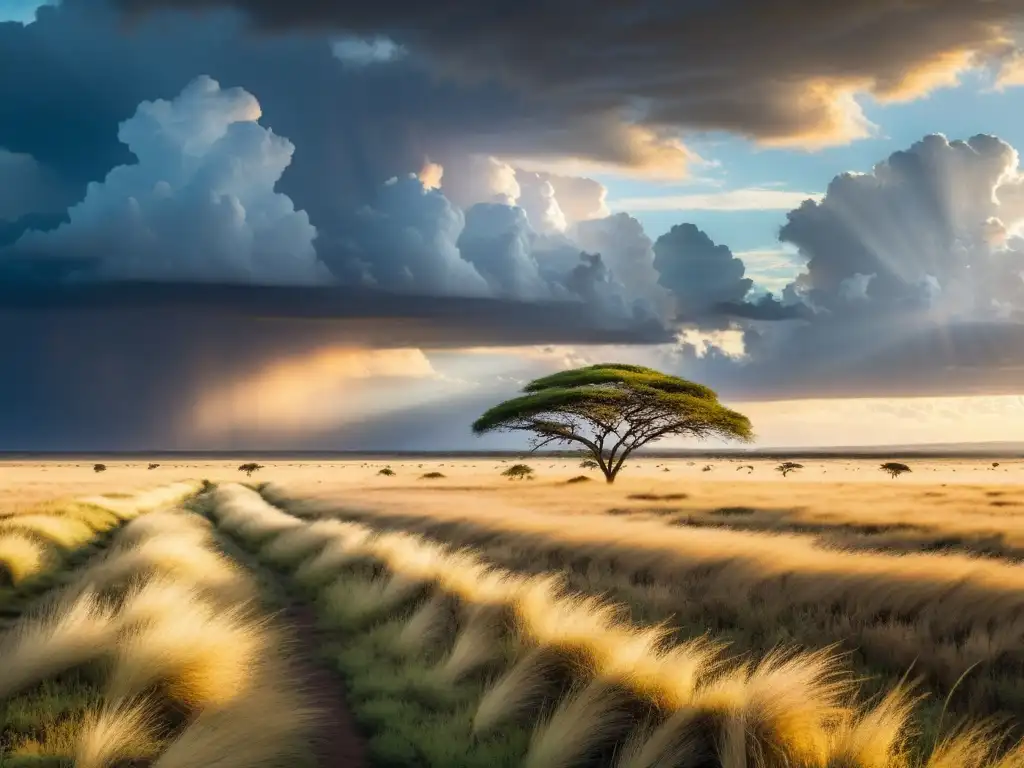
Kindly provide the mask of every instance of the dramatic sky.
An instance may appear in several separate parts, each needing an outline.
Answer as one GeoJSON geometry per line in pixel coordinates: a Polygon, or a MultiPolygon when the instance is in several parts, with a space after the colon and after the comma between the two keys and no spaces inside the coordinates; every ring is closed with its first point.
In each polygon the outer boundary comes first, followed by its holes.
{"type": "Polygon", "coordinates": [[[593,1],[403,0],[61,0],[0,0],[0,449],[295,448],[400,449],[502,447],[522,444],[518,438],[475,439],[467,426],[480,411],[533,378],[569,366],[614,360],[643,363],[708,384],[753,420],[761,447],[1024,440],[1024,194],[1024,4],[1019,0],[676,0],[593,1]]]}

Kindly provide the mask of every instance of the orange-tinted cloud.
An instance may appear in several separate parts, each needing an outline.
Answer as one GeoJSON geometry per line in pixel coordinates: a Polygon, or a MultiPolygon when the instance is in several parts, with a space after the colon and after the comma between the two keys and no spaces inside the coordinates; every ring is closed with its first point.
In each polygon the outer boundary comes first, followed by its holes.
{"type": "Polygon", "coordinates": [[[974,67],[1002,68],[1002,85],[1018,83],[1017,67],[1004,64],[1017,48],[1024,10],[1018,0],[916,0],[847,0],[825,3],[814,0],[738,0],[726,3],[636,0],[626,13],[620,0],[593,0],[582,13],[576,0],[520,4],[478,4],[468,23],[459,0],[426,3],[382,2],[367,4],[338,3],[331,0],[297,0],[284,4],[271,0],[114,0],[131,12],[152,7],[238,7],[265,29],[336,27],[370,36],[385,34],[431,63],[441,76],[474,85],[492,82],[522,94],[521,106],[535,116],[534,125],[551,127],[533,136],[540,154],[506,152],[502,157],[561,156],[576,160],[597,160],[648,173],[681,174],[687,153],[676,142],[680,130],[726,130],[769,144],[812,148],[844,143],[871,133],[854,97],[867,94],[881,101],[907,101],[958,83],[962,73],[974,67]]]}
{"type": "Polygon", "coordinates": [[[400,390],[391,386],[398,380],[405,387],[413,382],[438,377],[427,358],[419,349],[372,350],[328,347],[311,353],[268,363],[254,374],[244,376],[202,393],[194,411],[193,429],[200,439],[233,433],[277,434],[294,432],[309,433],[336,426],[347,421],[405,405],[400,390]]]}

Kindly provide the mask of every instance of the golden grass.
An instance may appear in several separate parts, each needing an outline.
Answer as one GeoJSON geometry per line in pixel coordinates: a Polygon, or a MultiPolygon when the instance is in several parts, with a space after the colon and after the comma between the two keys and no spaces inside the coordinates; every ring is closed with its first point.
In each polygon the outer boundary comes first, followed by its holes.
{"type": "Polygon", "coordinates": [[[613,587],[633,603],[650,605],[655,616],[675,615],[686,624],[734,622],[738,631],[770,636],[784,629],[799,642],[813,646],[852,639],[868,662],[896,675],[914,663],[944,695],[967,669],[980,665],[982,674],[970,675],[960,693],[976,712],[995,706],[1017,709],[1000,680],[1006,672],[986,672],[1011,662],[1024,627],[1024,569],[1008,562],[957,555],[925,554],[900,555],[823,549],[808,536],[667,525],[662,522],[601,515],[556,515],[521,512],[512,517],[488,508],[470,510],[434,507],[427,510],[345,512],[347,516],[422,532],[458,545],[478,545],[490,555],[505,551],[500,561],[518,571],[574,565],[582,576],[573,581],[599,591],[613,587]],[[640,575],[644,584],[632,583],[640,575]]]}
{"type": "Polygon", "coordinates": [[[7,581],[16,586],[27,578],[47,572],[60,564],[62,554],[81,548],[96,539],[98,534],[112,528],[123,520],[128,519],[152,508],[179,500],[196,488],[195,484],[176,484],[171,486],[116,500],[117,510],[103,507],[104,499],[93,502],[66,502],[43,504],[25,513],[0,517],[0,582],[7,581]]]}
{"type": "Polygon", "coordinates": [[[9,531],[27,532],[65,549],[77,548],[95,537],[96,533],[88,524],[73,517],[35,514],[26,514],[0,519],[0,535],[9,531]]]}
{"type": "Polygon", "coordinates": [[[173,700],[194,709],[224,704],[247,692],[252,672],[270,644],[269,633],[249,615],[244,605],[225,612],[204,601],[199,592],[183,592],[172,584],[165,585],[150,583],[126,601],[125,615],[137,621],[126,628],[119,640],[112,672],[108,681],[107,698],[114,701],[131,699],[144,693],[157,684],[173,700]],[[172,610],[160,611],[158,607],[170,606],[177,599],[172,610]],[[142,601],[142,606],[132,606],[135,600],[142,601]]]}
{"type": "Polygon", "coordinates": [[[289,680],[281,639],[253,604],[237,598],[256,594],[252,580],[218,551],[208,523],[190,513],[166,512],[129,522],[103,560],[81,572],[79,579],[35,614],[26,616],[0,639],[0,700],[61,673],[97,660],[106,678],[102,705],[61,721],[41,734],[16,744],[14,753],[74,757],[80,768],[107,768],[125,761],[158,759],[160,765],[286,765],[305,745],[314,719],[304,699],[289,680]],[[191,717],[168,740],[164,716],[167,711],[186,711],[191,717]],[[294,713],[276,710],[284,706],[294,707],[294,713]],[[233,600],[218,600],[230,591],[233,600]]]}
{"type": "Polygon", "coordinates": [[[153,758],[159,751],[159,741],[155,734],[158,724],[152,702],[142,699],[116,701],[95,711],[88,712],[78,727],[73,751],[60,750],[57,754],[74,754],[76,768],[109,768],[123,761],[153,758]]]}
{"type": "Polygon", "coordinates": [[[51,550],[35,538],[18,533],[0,533],[0,583],[6,580],[15,586],[28,578],[48,570],[54,563],[55,557],[51,550]]]}
{"type": "Polygon", "coordinates": [[[171,511],[160,511],[143,515],[126,524],[117,539],[117,546],[124,548],[130,548],[152,538],[168,535],[179,537],[195,537],[197,542],[207,544],[212,542],[212,527],[207,519],[194,515],[184,515],[171,511]]]}
{"type": "Polygon", "coordinates": [[[233,699],[227,706],[205,708],[183,733],[174,740],[153,764],[153,768],[264,768],[279,768],[308,755],[310,733],[317,724],[318,714],[287,678],[283,669],[275,675],[268,675],[249,690],[246,696],[233,699]]]}
{"type": "MultiPolygon", "coordinates": [[[[618,768],[721,765],[725,768],[816,766],[831,768],[911,768],[917,761],[910,718],[915,700],[899,687],[872,708],[856,701],[853,681],[830,648],[808,653],[776,651],[758,661],[726,662],[719,645],[702,636],[682,645],[667,645],[665,627],[640,627],[627,623],[619,610],[594,597],[567,593],[556,577],[517,575],[491,566],[467,551],[454,551],[409,533],[377,532],[352,523],[334,529],[336,538],[298,569],[297,576],[316,562],[321,582],[329,573],[328,551],[338,580],[329,579],[320,594],[330,610],[347,611],[344,618],[390,617],[410,586],[430,583],[435,591],[407,620],[429,628],[446,613],[440,594],[455,596],[469,615],[436,672],[451,683],[494,655],[472,644],[494,647],[496,639],[483,617],[487,609],[510,608],[522,647],[510,669],[490,685],[475,712],[477,731],[485,731],[550,701],[551,686],[568,667],[576,683],[569,696],[556,696],[554,709],[537,726],[525,764],[533,768],[565,768],[604,754],[618,744],[618,768]],[[386,576],[367,581],[343,575],[354,565],[369,562],[384,566],[386,576]],[[651,724],[637,729],[637,719],[647,716],[651,724]]],[[[979,730],[968,730],[949,738],[925,760],[928,768],[946,768],[953,754],[974,768],[1016,765],[1014,752],[996,755],[994,731],[983,738],[987,753],[978,751],[979,730]]],[[[251,490],[226,486],[219,496],[230,501],[230,515],[249,514],[254,529],[268,530],[261,519],[284,531],[293,530],[251,490]]]]}
{"type": "Polygon", "coordinates": [[[101,601],[93,590],[83,589],[71,599],[53,603],[45,608],[39,615],[25,618],[0,638],[0,657],[5,661],[0,667],[0,699],[6,698],[43,679],[101,657],[116,641],[118,629],[113,610],[101,601]]]}
{"type": "Polygon", "coordinates": [[[140,577],[153,576],[166,576],[204,591],[209,596],[216,596],[223,604],[231,604],[239,600],[247,600],[254,596],[253,585],[233,562],[215,550],[202,546],[202,539],[186,529],[182,534],[168,534],[144,539],[134,546],[117,549],[110,558],[88,570],[86,575],[91,582],[105,589],[113,587],[127,587],[140,577]]]}

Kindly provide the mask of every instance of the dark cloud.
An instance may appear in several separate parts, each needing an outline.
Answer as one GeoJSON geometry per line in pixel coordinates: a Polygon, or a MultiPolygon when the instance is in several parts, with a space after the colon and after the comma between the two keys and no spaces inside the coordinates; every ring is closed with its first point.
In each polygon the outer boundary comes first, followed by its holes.
{"type": "Polygon", "coordinates": [[[1024,13],[1018,0],[975,2],[868,0],[823,4],[808,0],[733,0],[717,3],[689,0],[669,4],[648,0],[625,6],[615,0],[599,0],[583,6],[570,0],[509,4],[467,4],[459,0],[430,3],[395,0],[364,4],[314,0],[115,0],[129,13],[155,7],[202,8],[230,6],[244,10],[261,29],[321,29],[329,25],[352,34],[387,35],[408,49],[429,57],[437,70],[470,81],[496,76],[539,104],[560,103],[565,111],[592,117],[580,141],[594,145],[602,118],[622,120],[627,112],[654,130],[654,136],[624,135],[619,160],[649,151],[661,129],[680,127],[734,131],[770,141],[836,142],[864,133],[866,124],[851,94],[860,91],[891,100],[907,99],[954,82],[958,70],[979,60],[1010,64],[1015,50],[1013,36],[1024,13]]]}
{"type": "Polygon", "coordinates": [[[383,184],[374,204],[341,213],[337,220],[319,236],[317,247],[321,257],[342,281],[374,285],[385,289],[416,290],[441,294],[486,295],[489,291],[486,280],[460,254],[457,242],[465,223],[463,212],[438,191],[425,189],[417,177],[405,176],[383,184]]]}
{"type": "Polygon", "coordinates": [[[107,0],[65,0],[28,26],[0,23],[0,190],[27,184],[32,194],[0,198],[0,340],[11,375],[0,383],[0,432],[12,448],[188,447],[196,409],[207,392],[259,375],[276,361],[342,347],[391,350],[553,344],[618,346],[624,356],[672,353],[663,363],[742,397],[993,392],[1011,388],[1024,364],[1019,319],[1024,308],[1024,244],[1013,232],[1024,218],[1024,193],[1015,150],[991,136],[958,143],[931,136],[865,174],[837,176],[824,198],[791,212],[781,234],[808,266],[782,296],[753,299],[743,261],[692,225],[680,225],[653,243],[634,218],[607,215],[599,182],[552,172],[576,160],[678,174],[687,156],[676,140],[686,128],[728,129],[769,141],[815,143],[846,140],[865,128],[851,93],[868,90],[885,99],[913,95],[938,85],[971,56],[1004,57],[1019,3],[854,2],[825,7],[803,2],[645,5],[550,3],[509,6],[393,3],[119,2],[120,7],[235,5],[200,16],[160,10],[126,26],[107,0]],[[363,34],[392,36],[403,55],[351,61],[363,34]],[[673,347],[672,317],[712,336],[673,347]],[[746,356],[733,357],[714,341],[722,332],[743,337],[746,356]],[[346,62],[331,45],[335,33],[348,39],[346,62]],[[73,206],[65,214],[52,193],[58,189],[73,206]]]}
{"type": "Polygon", "coordinates": [[[214,80],[201,76],[172,101],[143,102],[131,118],[120,123],[119,136],[135,157],[137,162],[112,169],[102,182],[89,185],[85,198],[68,211],[69,222],[49,231],[28,231],[7,251],[15,256],[36,255],[39,260],[56,259],[90,263],[89,274],[95,278],[229,280],[274,283],[319,283],[331,280],[330,271],[318,260],[314,245],[316,231],[305,212],[296,210],[291,200],[273,189],[292,158],[294,145],[258,124],[260,104],[244,89],[222,90],[214,80]]]}
{"type": "Polygon", "coordinates": [[[754,282],[745,276],[745,266],[742,260],[734,256],[728,246],[714,243],[708,235],[692,224],[675,225],[653,244],[654,258],[652,264],[659,275],[658,284],[672,293],[676,300],[676,311],[681,317],[695,318],[714,313],[715,308],[724,304],[741,305],[754,282]]]}
{"type": "Polygon", "coordinates": [[[848,311],[869,300],[874,313],[908,305],[978,319],[1000,314],[1007,303],[1024,310],[1023,259],[1008,231],[1024,219],[1024,179],[1020,176],[1018,155],[1012,146],[992,136],[976,136],[967,141],[951,141],[934,134],[878,164],[870,174],[836,176],[821,202],[808,201],[788,214],[779,239],[797,246],[808,265],[797,286],[811,304],[833,311],[848,311]]]}
{"type": "Polygon", "coordinates": [[[40,212],[62,212],[71,201],[67,186],[56,173],[42,165],[30,155],[10,152],[0,147],[0,223],[10,223],[27,215],[40,212]]]}
{"type": "MultiPolygon", "coordinates": [[[[798,247],[807,269],[785,290],[782,304],[771,300],[731,309],[731,316],[752,320],[799,318],[793,322],[744,324],[746,355],[739,359],[716,347],[708,355],[691,343],[682,347],[680,365],[740,397],[807,397],[1005,394],[1016,391],[1024,362],[1024,240],[1012,234],[1024,224],[1024,183],[1017,151],[991,135],[955,142],[934,134],[878,164],[871,173],[837,175],[821,202],[809,201],[789,213],[779,238],[798,247]]],[[[718,263],[727,262],[722,250],[718,263]]]]}
{"type": "Polygon", "coordinates": [[[579,305],[522,303],[485,299],[391,295],[364,289],[157,283],[97,283],[56,286],[39,283],[14,285],[7,281],[0,290],[0,338],[6,370],[18,372],[0,379],[0,402],[17,406],[0,409],[0,449],[39,450],[147,449],[156,446],[180,448],[196,447],[195,412],[207,393],[232,382],[246,381],[281,360],[299,358],[335,348],[382,349],[547,344],[612,344],[663,343],[671,339],[658,325],[617,325],[579,305]]]}
{"type": "Polygon", "coordinates": [[[541,275],[533,253],[533,233],[527,214],[522,208],[496,203],[478,203],[466,211],[465,227],[459,235],[457,245],[462,258],[474,266],[498,295],[528,299],[552,298],[551,287],[541,275]]]}
{"type": "Polygon", "coordinates": [[[660,362],[714,385],[725,397],[744,400],[776,400],[810,398],[877,397],[881,398],[1020,394],[1020,373],[1024,368],[1024,324],[984,322],[931,323],[912,313],[861,317],[858,322],[821,321],[788,328],[786,324],[748,333],[745,343],[751,357],[740,361],[715,348],[707,354],[686,343],[660,362]]]}

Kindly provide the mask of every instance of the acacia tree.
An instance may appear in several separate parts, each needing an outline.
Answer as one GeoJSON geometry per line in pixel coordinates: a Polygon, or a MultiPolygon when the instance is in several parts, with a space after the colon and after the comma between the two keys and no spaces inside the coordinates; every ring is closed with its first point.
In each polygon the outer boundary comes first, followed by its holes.
{"type": "Polygon", "coordinates": [[[780,464],[776,467],[776,471],[779,471],[784,478],[791,472],[797,470],[802,469],[804,465],[794,462],[788,461],[780,464]]]}
{"type": "Polygon", "coordinates": [[[715,392],[708,387],[644,367],[620,364],[602,364],[562,372],[532,381],[524,389],[524,395],[506,401],[488,410],[471,426],[477,435],[495,431],[521,431],[531,433],[532,451],[550,444],[579,444],[587,450],[610,484],[614,481],[626,458],[636,449],[664,437],[682,435],[700,438],[715,437],[748,441],[752,439],[751,425],[746,417],[721,405],[715,392]]]}
{"type": "Polygon", "coordinates": [[[510,479],[525,479],[533,476],[534,470],[526,464],[519,463],[510,467],[501,473],[502,475],[510,479]]]}
{"type": "Polygon", "coordinates": [[[911,468],[905,464],[896,462],[888,462],[880,465],[880,469],[888,474],[894,479],[906,472],[911,472],[911,468]]]}

